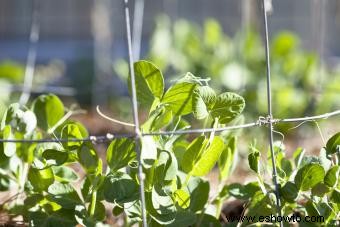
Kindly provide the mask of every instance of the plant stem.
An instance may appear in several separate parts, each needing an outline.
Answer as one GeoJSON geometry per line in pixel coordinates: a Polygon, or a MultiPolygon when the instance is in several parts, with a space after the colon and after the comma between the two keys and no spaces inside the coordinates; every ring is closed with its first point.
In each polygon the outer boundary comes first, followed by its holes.
{"type": "Polygon", "coordinates": [[[24,162],[23,165],[22,171],[20,177],[19,188],[19,192],[23,192],[25,187],[25,184],[28,172],[29,166],[29,164],[24,162]]]}
{"type": "Polygon", "coordinates": [[[90,212],[89,210],[90,217],[93,217],[95,212],[96,205],[97,195],[97,190],[94,190],[92,193],[91,197],[90,212]]]}

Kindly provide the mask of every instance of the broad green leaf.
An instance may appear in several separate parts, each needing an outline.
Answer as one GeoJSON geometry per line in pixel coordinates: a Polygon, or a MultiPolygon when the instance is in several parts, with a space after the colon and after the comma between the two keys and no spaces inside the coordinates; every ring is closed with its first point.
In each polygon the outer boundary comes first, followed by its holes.
{"type": "Polygon", "coordinates": [[[74,216],[74,212],[73,210],[65,209],[61,209],[59,210],[49,214],[41,211],[31,212],[29,214],[29,226],[36,227],[59,227],[63,226],[64,227],[73,227],[77,225],[77,223],[74,216]]]}
{"type": "Polygon", "coordinates": [[[265,216],[273,214],[276,212],[276,208],[275,203],[270,197],[270,194],[265,195],[261,192],[257,192],[252,198],[250,201],[250,203],[248,209],[249,209],[247,215],[256,216],[261,216],[259,215],[265,216]]]}
{"type": "Polygon", "coordinates": [[[210,171],[214,166],[218,160],[224,148],[224,144],[223,140],[219,137],[215,136],[211,143],[208,147],[202,154],[199,159],[194,165],[192,170],[191,170],[190,174],[194,176],[203,176],[210,172],[210,171]]]}
{"type": "Polygon", "coordinates": [[[179,189],[175,191],[174,194],[175,201],[177,202],[177,205],[184,209],[188,208],[190,205],[190,194],[184,190],[180,189],[179,189]]]}
{"type": "Polygon", "coordinates": [[[196,118],[198,119],[202,119],[206,118],[209,114],[210,109],[214,106],[216,99],[216,94],[214,90],[208,86],[201,86],[197,88],[196,88],[193,95],[193,112],[196,118]]]}
{"type": "Polygon", "coordinates": [[[320,182],[321,183],[316,184],[312,189],[311,191],[314,196],[322,197],[327,193],[329,192],[329,187],[327,187],[324,183],[320,182]]]}
{"type": "Polygon", "coordinates": [[[173,153],[170,152],[165,150],[160,150],[159,153],[157,160],[157,164],[155,168],[154,179],[155,182],[152,183],[156,184],[157,183],[161,185],[167,184],[171,181],[176,178],[176,176],[178,169],[178,164],[176,158],[173,153]]]}
{"type": "Polygon", "coordinates": [[[192,169],[194,165],[196,160],[203,151],[208,141],[209,140],[206,140],[205,136],[200,136],[191,142],[187,149],[184,153],[183,158],[181,164],[183,171],[189,173],[192,169]]]}
{"type": "Polygon", "coordinates": [[[191,113],[193,110],[193,96],[195,88],[196,88],[197,84],[193,83],[183,82],[182,83],[178,83],[170,87],[164,95],[161,101],[162,105],[163,103],[167,109],[173,112],[174,115],[185,115],[191,113]]]}
{"type": "Polygon", "coordinates": [[[257,150],[253,150],[253,152],[251,152],[248,156],[248,162],[250,167],[255,173],[259,174],[259,166],[260,156],[260,152],[257,150]]]}
{"type": "MultiPolygon", "coordinates": [[[[61,137],[64,139],[70,139],[68,140],[77,139],[82,139],[88,136],[88,134],[86,130],[82,125],[74,123],[69,123],[71,124],[66,124],[62,129],[61,133],[61,137]]],[[[82,142],[80,141],[71,141],[63,143],[63,145],[66,149],[70,149],[71,150],[79,148],[82,144],[82,142]]]]}
{"type": "Polygon", "coordinates": [[[328,170],[326,174],[324,179],[324,183],[328,186],[332,188],[333,187],[337,186],[338,182],[339,182],[340,172],[340,167],[338,166],[334,166],[328,170]]]}
{"type": "Polygon", "coordinates": [[[58,166],[64,164],[68,159],[68,153],[66,152],[53,149],[46,149],[42,154],[42,156],[45,160],[46,158],[46,164],[49,165],[56,165],[58,166]]]}
{"type": "Polygon", "coordinates": [[[306,210],[308,215],[311,216],[319,216],[320,214],[317,208],[315,203],[311,200],[308,200],[306,204],[305,205],[306,210]]]}
{"type": "Polygon", "coordinates": [[[75,207],[76,206],[82,204],[82,202],[74,188],[69,184],[59,183],[60,182],[56,182],[48,187],[48,197],[51,201],[55,202],[60,205],[64,208],[70,209],[74,209],[75,207]]]}
{"type": "Polygon", "coordinates": [[[157,147],[153,137],[149,136],[147,136],[141,138],[141,146],[142,144],[141,151],[141,155],[142,163],[144,168],[151,168],[157,158],[157,147]]]}
{"type": "Polygon", "coordinates": [[[78,176],[72,168],[65,166],[53,166],[52,168],[55,178],[55,180],[61,182],[61,183],[65,183],[74,182],[78,180],[78,176]]]}
{"type": "Polygon", "coordinates": [[[5,175],[0,173],[0,192],[4,191],[8,191],[10,186],[10,181],[9,177],[5,175]]]}
{"type": "Polygon", "coordinates": [[[310,189],[320,182],[322,182],[325,176],[325,172],[322,166],[318,164],[307,164],[298,171],[295,177],[294,181],[298,189],[302,191],[306,191],[310,189]]]}
{"type": "Polygon", "coordinates": [[[125,138],[119,138],[121,139],[116,139],[112,141],[107,150],[107,162],[112,172],[114,172],[124,167],[128,166],[131,162],[135,160],[136,156],[135,145],[133,139],[125,138]]]}
{"type": "Polygon", "coordinates": [[[38,122],[38,126],[42,129],[46,131],[55,125],[64,115],[64,108],[63,104],[58,97],[52,94],[47,94],[49,95],[41,95],[34,100],[32,105],[32,109],[36,116],[39,120],[38,122]]]}
{"type": "MultiPolygon", "coordinates": [[[[3,145],[3,151],[6,156],[9,157],[13,156],[16,152],[16,143],[6,142],[5,142],[1,145],[3,145]]],[[[12,130],[10,125],[6,125],[3,130],[3,139],[7,140],[11,140],[15,139],[14,134],[13,136],[12,130]]]]}
{"type": "Polygon", "coordinates": [[[173,200],[171,196],[162,187],[155,186],[154,188],[153,186],[151,193],[151,197],[152,205],[154,209],[158,214],[163,215],[170,214],[176,212],[176,208],[173,200]]]}
{"type": "MultiPolygon", "coordinates": [[[[95,220],[98,225],[98,222],[96,221],[104,221],[106,217],[106,211],[105,207],[103,203],[99,201],[96,201],[95,210],[94,214],[92,218],[95,219],[95,220]]],[[[89,205],[88,209],[89,211],[90,203],[89,205]]],[[[97,224],[96,227],[98,227],[97,224]]]]}
{"type": "Polygon", "coordinates": [[[219,123],[224,124],[228,123],[234,119],[239,115],[241,114],[245,106],[245,103],[244,98],[234,93],[228,92],[226,92],[221,94],[217,97],[215,104],[211,110],[211,114],[213,118],[217,118],[219,119],[219,123]]]}
{"type": "Polygon", "coordinates": [[[217,220],[214,216],[207,214],[197,214],[197,219],[196,217],[197,223],[196,221],[197,226],[217,227],[221,227],[219,220],[217,220]]]}
{"type": "Polygon", "coordinates": [[[38,169],[31,167],[29,170],[28,175],[28,179],[31,184],[36,191],[46,191],[50,185],[54,182],[54,175],[51,167],[50,167],[43,169],[38,169]]]}
{"type": "Polygon", "coordinates": [[[280,193],[285,200],[291,203],[293,203],[297,197],[298,195],[298,189],[296,185],[292,182],[288,182],[281,188],[280,189],[280,193]]]}
{"type": "Polygon", "coordinates": [[[332,202],[339,204],[340,202],[340,190],[338,189],[334,189],[331,194],[330,199],[332,202]]]}
{"type": "Polygon", "coordinates": [[[124,173],[118,172],[117,172],[113,174],[109,174],[106,178],[104,182],[104,196],[105,200],[112,203],[116,203],[121,204],[134,201],[138,199],[139,197],[139,189],[137,183],[128,175],[124,173]]]}
{"type": "Polygon", "coordinates": [[[226,186],[228,187],[224,190],[226,190],[228,191],[223,193],[227,193],[234,197],[238,199],[245,200],[246,200],[255,196],[256,193],[261,192],[260,186],[259,186],[257,182],[250,182],[249,184],[243,185],[238,183],[234,183],[226,186]]]}
{"type": "Polygon", "coordinates": [[[172,115],[172,111],[168,111],[164,106],[159,106],[149,114],[149,118],[147,120],[142,126],[143,132],[147,132],[156,131],[162,128],[167,126],[171,121],[173,117],[172,115]]]}
{"type": "Polygon", "coordinates": [[[83,143],[81,147],[77,151],[78,159],[80,164],[85,168],[88,173],[95,173],[98,171],[99,165],[99,159],[97,154],[92,145],[93,144],[87,143],[83,143]]]}
{"type": "Polygon", "coordinates": [[[164,225],[168,225],[174,221],[176,217],[176,209],[174,205],[173,206],[171,197],[169,197],[163,192],[158,192],[155,190],[151,191],[153,192],[145,192],[146,208],[148,212],[148,213],[152,218],[155,221],[159,224],[164,225]],[[168,204],[168,206],[163,207],[164,204],[168,204]]]}
{"type": "Polygon", "coordinates": [[[219,173],[219,177],[220,181],[223,181],[227,179],[233,170],[236,157],[236,137],[234,136],[229,139],[227,146],[226,145],[222,152],[219,160],[218,161],[219,173]]]}
{"type": "Polygon", "coordinates": [[[327,155],[337,153],[335,152],[340,152],[340,132],[339,132],[334,135],[327,141],[326,146],[327,155]]]}
{"type": "MultiPolygon", "coordinates": [[[[156,96],[159,100],[162,96],[164,91],[164,81],[163,76],[161,72],[155,65],[150,62],[143,60],[141,60],[134,63],[136,94],[139,102],[146,105],[151,106],[156,96]]],[[[129,75],[128,80],[129,87],[131,83],[131,78],[129,75]]]]}
{"type": "Polygon", "coordinates": [[[178,211],[176,214],[176,219],[170,224],[166,226],[171,227],[189,226],[193,226],[193,225],[196,221],[196,216],[193,212],[187,211],[178,211]]]}
{"type": "Polygon", "coordinates": [[[190,194],[190,209],[194,212],[200,211],[204,209],[204,207],[208,200],[209,196],[210,187],[209,182],[205,181],[202,179],[198,177],[191,177],[188,183],[187,187],[190,194]]]}

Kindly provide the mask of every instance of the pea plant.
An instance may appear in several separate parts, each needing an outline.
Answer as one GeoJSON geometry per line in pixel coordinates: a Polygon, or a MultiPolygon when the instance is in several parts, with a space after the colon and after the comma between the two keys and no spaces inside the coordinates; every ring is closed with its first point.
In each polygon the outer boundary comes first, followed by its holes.
{"type": "MultiPolygon", "coordinates": [[[[340,187],[339,176],[340,172],[339,163],[339,151],[340,133],[337,133],[329,139],[325,147],[321,149],[318,156],[314,155],[307,156],[305,150],[301,148],[296,149],[291,159],[288,159],[285,154],[285,149],[282,143],[277,143],[275,147],[276,165],[277,166],[281,200],[281,206],[282,216],[291,217],[295,216],[295,222],[303,226],[339,226],[340,202],[340,187]],[[313,218],[316,223],[307,223],[303,221],[306,216],[313,218]]],[[[261,216],[268,217],[266,222],[276,222],[271,216],[276,213],[275,196],[272,188],[269,183],[265,182],[264,176],[271,172],[270,152],[268,152],[267,160],[261,160],[261,153],[255,146],[251,145],[248,159],[250,168],[256,175],[257,181],[252,182],[242,185],[237,183],[225,185],[222,191],[222,196],[236,198],[245,201],[245,215],[252,216],[261,216]]],[[[288,226],[289,222],[284,222],[288,226]]]]}
{"type": "MultiPolygon", "coordinates": [[[[137,173],[136,144],[134,138],[113,138],[106,151],[106,158],[102,158],[93,144],[85,127],[79,122],[68,119],[78,110],[66,109],[58,97],[52,94],[38,96],[29,108],[15,103],[10,105],[3,116],[1,123],[0,170],[0,191],[17,190],[16,195],[1,203],[0,210],[14,216],[21,215],[30,226],[74,226],[78,224],[86,226],[99,226],[105,221],[107,204],[111,204],[113,216],[117,216],[123,213],[127,225],[141,222],[141,205],[137,173]],[[76,172],[74,167],[81,165],[84,176],[76,172]],[[21,143],[14,143],[10,140],[24,141],[21,143]]],[[[173,226],[177,225],[182,226],[197,225],[206,226],[209,222],[219,226],[218,218],[222,205],[222,199],[209,200],[210,184],[204,178],[218,162],[221,183],[231,174],[236,148],[236,136],[231,134],[217,135],[213,131],[194,138],[184,135],[168,134],[170,135],[143,136],[139,145],[145,181],[145,191],[147,218],[150,226],[168,225],[173,226]],[[217,205],[218,209],[212,210],[208,207],[217,205]]],[[[141,108],[149,108],[149,113],[141,126],[142,133],[151,133],[163,129],[170,131],[190,128],[189,115],[202,121],[204,125],[214,128],[230,123],[240,115],[245,105],[244,99],[237,94],[228,92],[217,94],[209,86],[207,81],[188,73],[164,91],[164,79],[159,69],[148,61],[139,61],[134,64],[138,99],[141,108]]]]}
{"type": "MultiPolygon", "coordinates": [[[[138,174],[138,163],[136,150],[138,146],[144,177],[145,206],[148,226],[221,226],[220,218],[223,214],[223,205],[226,200],[236,198],[244,203],[244,215],[264,215],[277,214],[274,189],[271,183],[266,182],[271,169],[270,152],[268,152],[268,162],[261,162],[261,152],[251,144],[248,158],[250,168],[256,175],[257,181],[244,184],[224,184],[234,169],[237,152],[237,134],[224,132],[217,135],[215,130],[227,124],[236,124],[245,106],[244,98],[234,93],[228,92],[218,94],[211,88],[206,80],[188,73],[166,89],[162,73],[153,63],[141,60],[134,64],[136,88],[139,108],[148,110],[147,118],[141,119],[142,135],[137,145],[133,136],[119,136],[107,138],[110,142],[104,155],[98,150],[86,129],[81,123],[70,119],[71,115],[80,112],[74,108],[67,109],[56,95],[51,94],[41,95],[34,100],[30,108],[16,103],[10,105],[1,119],[0,174],[0,191],[12,191],[13,196],[0,203],[0,213],[6,213],[12,217],[21,216],[29,226],[106,226],[109,216],[119,217],[128,226],[142,224],[142,207],[139,188],[141,183],[138,174]],[[174,132],[188,129],[193,125],[201,124],[212,129],[196,136],[174,132]],[[207,174],[213,170],[216,165],[219,178],[216,194],[211,193],[212,186],[206,178],[207,174]],[[164,130],[169,133],[156,133],[164,130]]],[[[321,215],[325,217],[323,224],[336,227],[340,208],[339,157],[340,133],[336,133],[327,143],[318,156],[305,156],[305,150],[300,148],[295,151],[292,160],[286,158],[283,146],[275,146],[275,152],[281,202],[280,209],[283,215],[295,214],[303,217],[307,215],[321,215]]],[[[245,222],[241,225],[249,225],[253,222],[245,222]]]]}

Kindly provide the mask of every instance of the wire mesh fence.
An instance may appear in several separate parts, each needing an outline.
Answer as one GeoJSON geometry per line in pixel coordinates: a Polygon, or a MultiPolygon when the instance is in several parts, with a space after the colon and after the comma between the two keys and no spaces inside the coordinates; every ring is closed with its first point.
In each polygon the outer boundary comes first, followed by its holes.
{"type": "MultiPolygon", "coordinates": [[[[150,132],[144,133],[140,128],[140,124],[138,114],[138,108],[134,66],[133,68],[134,58],[139,58],[140,52],[140,39],[142,31],[142,23],[136,23],[143,19],[143,9],[144,1],[140,0],[136,2],[140,6],[134,8],[141,12],[135,12],[139,19],[134,22],[133,29],[136,34],[132,38],[131,30],[129,0],[124,0],[124,8],[126,28],[126,37],[128,46],[129,66],[129,70],[131,78],[131,96],[133,117],[134,123],[127,123],[134,128],[134,133],[108,133],[104,135],[94,136],[90,136],[82,139],[74,138],[57,138],[35,139],[0,139],[0,143],[37,143],[60,142],[91,142],[96,144],[109,142],[119,138],[133,138],[136,143],[136,150],[138,161],[138,174],[140,190],[140,195],[142,216],[143,226],[147,226],[146,206],[144,192],[144,176],[142,167],[142,163],[139,144],[142,137],[147,136],[158,136],[188,134],[195,134],[213,132],[221,132],[240,129],[258,127],[267,127],[268,131],[268,143],[271,153],[272,171],[272,178],[275,190],[277,211],[277,215],[281,215],[281,206],[279,190],[279,186],[277,180],[277,174],[273,139],[274,125],[280,123],[299,123],[309,121],[314,121],[331,117],[336,115],[340,115],[340,110],[335,111],[319,115],[305,117],[293,118],[275,119],[272,109],[271,76],[270,61],[269,33],[268,28],[267,12],[268,0],[261,1],[263,11],[262,11],[264,31],[266,60],[266,86],[267,98],[268,116],[265,117],[261,116],[256,121],[244,124],[213,128],[187,129],[183,130],[150,132]]],[[[21,97],[20,98],[20,103],[25,104],[30,96],[36,55],[36,46],[39,40],[39,18],[38,20],[39,11],[38,0],[35,0],[36,5],[30,33],[30,46],[26,65],[25,80],[21,97]]]]}

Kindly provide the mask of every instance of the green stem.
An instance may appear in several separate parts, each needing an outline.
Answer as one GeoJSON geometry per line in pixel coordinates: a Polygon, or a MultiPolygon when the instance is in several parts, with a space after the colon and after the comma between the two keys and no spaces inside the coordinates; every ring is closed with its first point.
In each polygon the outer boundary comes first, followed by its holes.
{"type": "Polygon", "coordinates": [[[19,188],[19,192],[23,192],[25,188],[25,184],[26,180],[28,174],[29,164],[24,162],[23,165],[23,166],[20,177],[19,188]]]}
{"type": "Polygon", "coordinates": [[[97,195],[97,190],[95,190],[92,192],[91,201],[90,207],[90,211],[89,213],[91,217],[93,217],[95,212],[96,205],[97,195]]]}

